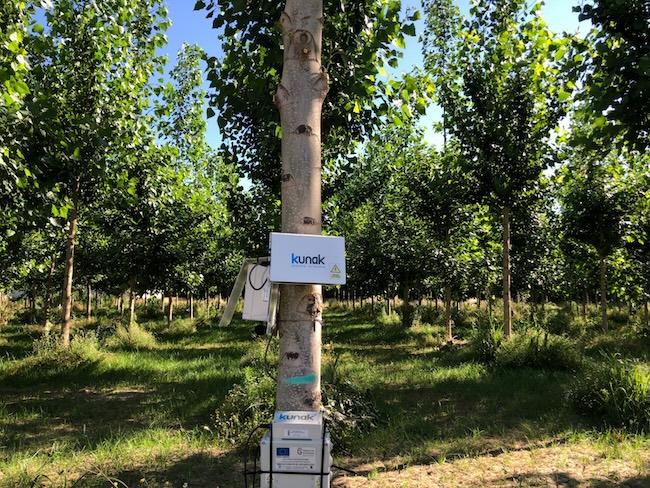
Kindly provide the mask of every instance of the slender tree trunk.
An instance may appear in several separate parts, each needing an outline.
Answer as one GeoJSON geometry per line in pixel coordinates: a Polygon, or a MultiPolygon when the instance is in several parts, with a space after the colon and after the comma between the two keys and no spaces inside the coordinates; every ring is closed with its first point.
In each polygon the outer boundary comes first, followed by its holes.
{"type": "Polygon", "coordinates": [[[452,317],[452,294],[450,286],[446,286],[444,291],[445,295],[444,302],[445,300],[445,315],[446,337],[448,342],[453,342],[452,317]]]}
{"type": "Polygon", "coordinates": [[[120,316],[122,316],[124,311],[124,293],[122,292],[121,291],[119,296],[118,303],[118,307],[120,316]]]}
{"type": "Polygon", "coordinates": [[[52,255],[50,267],[47,280],[44,300],[43,307],[43,319],[42,323],[45,334],[49,333],[49,312],[51,297],[51,293],[52,281],[53,277],[56,267],[57,255],[56,250],[52,255]]]}
{"type": "Polygon", "coordinates": [[[31,323],[36,323],[36,285],[32,283],[30,298],[30,319],[31,323]]]}
{"type": "Polygon", "coordinates": [[[645,297],[644,300],[644,320],[646,328],[650,326],[650,313],[647,299],[645,297]]]}
{"type": "Polygon", "coordinates": [[[582,315],[585,320],[587,316],[587,309],[588,299],[588,292],[585,292],[585,299],[582,305],[582,315]]]}
{"type": "Polygon", "coordinates": [[[129,330],[135,322],[135,311],[136,297],[134,287],[135,289],[135,280],[133,277],[129,279],[129,307],[128,324],[129,330]]]}
{"type": "Polygon", "coordinates": [[[86,309],[86,317],[87,321],[90,321],[92,313],[92,291],[90,282],[87,282],[86,287],[87,296],[86,309]]]}
{"type": "Polygon", "coordinates": [[[504,207],[502,216],[503,226],[503,324],[505,336],[506,338],[510,338],[512,334],[511,290],[511,280],[510,257],[510,210],[508,207],[504,207]]]}
{"type": "Polygon", "coordinates": [[[166,308],[165,307],[165,296],[166,294],[164,289],[161,294],[161,312],[164,313],[165,313],[166,308]]]}
{"type": "MultiPolygon", "coordinates": [[[[321,108],[328,89],[328,78],[321,66],[321,55],[323,20],[323,0],[288,0],[281,18],[284,52],[282,80],[276,94],[275,101],[280,113],[282,129],[282,231],[292,233],[321,234],[321,108]]],[[[279,312],[280,358],[276,404],[278,410],[296,410],[319,411],[321,407],[320,371],[322,311],[322,287],[318,285],[282,285],[279,312]]]]}
{"type": "Polygon", "coordinates": [[[174,306],[173,299],[173,294],[171,290],[168,293],[168,298],[167,319],[167,324],[170,325],[173,319],[173,310],[174,306]]]}
{"type": "Polygon", "coordinates": [[[70,343],[70,336],[72,320],[73,291],[74,252],[75,248],[78,219],[78,204],[79,180],[77,180],[75,191],[73,197],[73,205],[70,211],[68,221],[68,236],[67,240],[62,302],[62,343],[64,347],[69,347],[70,343]]]}
{"type": "Polygon", "coordinates": [[[601,294],[600,298],[601,310],[601,325],[603,332],[608,332],[607,305],[607,264],[605,256],[600,256],[600,290],[601,294]]]}
{"type": "Polygon", "coordinates": [[[190,316],[190,320],[193,320],[194,318],[194,302],[193,293],[190,292],[189,297],[189,304],[190,316]]]}

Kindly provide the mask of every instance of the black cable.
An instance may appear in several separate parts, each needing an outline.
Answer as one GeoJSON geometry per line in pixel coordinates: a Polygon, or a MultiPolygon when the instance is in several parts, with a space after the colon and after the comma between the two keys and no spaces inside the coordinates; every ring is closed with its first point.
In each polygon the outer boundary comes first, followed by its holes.
{"type": "Polygon", "coordinates": [[[269,488],[273,488],[273,471],[274,473],[273,467],[274,469],[273,460],[273,426],[274,425],[270,424],[270,428],[269,432],[270,432],[269,455],[269,488]]]}
{"type": "Polygon", "coordinates": [[[275,381],[277,381],[277,376],[273,375],[267,358],[269,349],[273,338],[273,334],[270,334],[267,340],[267,342],[264,354],[263,360],[264,370],[268,377],[274,380],[275,381]]]}
{"type": "Polygon", "coordinates": [[[253,264],[253,268],[249,271],[248,276],[248,281],[253,290],[258,291],[262,290],[264,287],[268,282],[268,277],[267,277],[259,288],[255,287],[252,282],[251,279],[254,270],[259,266],[261,266],[258,264],[253,264]]]}
{"type": "MultiPolygon", "coordinates": [[[[323,479],[324,463],[325,447],[326,425],[326,421],[327,420],[323,419],[322,431],[321,450],[320,476],[320,487],[323,487],[323,479]]],[[[330,484],[329,482],[328,485],[330,484]]]]}
{"type": "Polygon", "coordinates": [[[331,467],[332,468],[352,474],[356,476],[363,476],[357,472],[354,471],[337,465],[332,464],[331,467]]]}
{"type": "Polygon", "coordinates": [[[245,488],[248,488],[248,475],[249,475],[247,467],[248,461],[248,457],[250,442],[253,436],[259,429],[263,428],[270,429],[272,424],[260,424],[251,431],[247,439],[245,444],[244,457],[244,484],[245,488]]]}

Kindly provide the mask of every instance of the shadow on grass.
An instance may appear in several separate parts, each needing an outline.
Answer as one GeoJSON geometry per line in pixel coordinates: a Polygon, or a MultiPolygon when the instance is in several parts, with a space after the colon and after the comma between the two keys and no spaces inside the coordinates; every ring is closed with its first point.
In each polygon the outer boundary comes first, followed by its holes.
{"type": "Polygon", "coordinates": [[[506,483],[511,482],[512,486],[533,487],[545,487],[552,486],[566,488],[582,487],[599,488],[646,488],[650,486],[650,476],[638,476],[616,481],[594,478],[583,480],[577,477],[575,473],[561,472],[556,472],[550,475],[545,473],[527,472],[501,480],[506,483]]]}
{"type": "Polygon", "coordinates": [[[386,421],[386,425],[360,440],[354,450],[363,451],[363,458],[389,460],[402,456],[408,456],[414,464],[427,464],[437,459],[461,457],[505,449],[510,450],[551,439],[555,442],[562,434],[576,427],[580,422],[565,405],[563,385],[570,379],[570,375],[524,369],[520,370],[490,371],[478,378],[456,378],[437,381],[434,385],[411,388],[379,387],[371,390],[374,397],[381,400],[378,406],[386,421]]]}
{"type": "Polygon", "coordinates": [[[171,465],[158,469],[145,468],[141,470],[124,471],[116,475],[117,478],[126,483],[129,487],[144,486],[155,488],[160,487],[174,487],[203,488],[207,487],[232,488],[243,486],[244,482],[242,472],[241,456],[236,453],[231,452],[224,454],[212,453],[208,451],[194,454],[179,459],[171,465]]]}

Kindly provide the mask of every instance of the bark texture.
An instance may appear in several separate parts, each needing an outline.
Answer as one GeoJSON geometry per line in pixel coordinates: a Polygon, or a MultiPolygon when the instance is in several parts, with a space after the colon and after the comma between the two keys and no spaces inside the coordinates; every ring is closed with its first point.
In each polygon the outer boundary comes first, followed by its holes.
{"type": "Polygon", "coordinates": [[[446,334],[446,338],[448,342],[453,342],[452,316],[452,312],[451,308],[452,302],[452,294],[450,286],[445,286],[445,298],[444,296],[445,303],[445,314],[446,334]]]}
{"type": "MultiPolygon", "coordinates": [[[[328,88],[328,78],[321,66],[321,56],[323,21],[323,0],[287,0],[281,19],[284,49],[282,80],[274,99],[280,112],[282,129],[282,231],[289,233],[321,234],[321,110],[328,88]]],[[[280,358],[276,404],[278,410],[318,411],[321,407],[320,371],[322,311],[322,287],[318,285],[285,285],[281,287],[279,311],[280,358]]]]}
{"type": "Polygon", "coordinates": [[[172,291],[168,291],[168,299],[167,320],[167,324],[170,325],[173,319],[173,310],[174,306],[173,299],[173,295],[172,291]]]}
{"type": "Polygon", "coordinates": [[[56,268],[57,254],[56,252],[52,255],[50,267],[47,280],[46,287],[45,295],[43,305],[43,320],[42,324],[46,335],[49,331],[50,324],[49,323],[49,310],[51,298],[52,279],[56,268]]]}
{"type": "Polygon", "coordinates": [[[72,317],[73,296],[72,292],[74,264],[74,252],[75,248],[78,218],[77,215],[77,206],[75,201],[73,207],[70,211],[69,218],[68,238],[67,238],[65,267],[64,276],[62,304],[62,316],[63,320],[62,327],[62,343],[64,347],[68,347],[70,343],[70,336],[72,317]]]}
{"type": "Polygon", "coordinates": [[[502,221],[503,219],[503,301],[504,329],[505,337],[510,338],[512,334],[511,290],[511,279],[510,256],[510,209],[506,207],[503,210],[502,221]]]}
{"type": "Polygon", "coordinates": [[[90,321],[92,314],[92,291],[90,282],[88,282],[86,286],[87,290],[86,289],[87,294],[86,299],[87,297],[86,308],[86,317],[87,321],[90,321]]]}
{"type": "Polygon", "coordinates": [[[134,324],[135,320],[135,293],[134,289],[135,285],[135,281],[132,277],[129,282],[129,316],[128,320],[129,328],[134,324]]]}
{"type": "Polygon", "coordinates": [[[603,332],[608,332],[607,303],[607,263],[605,257],[601,256],[600,261],[600,290],[601,320],[601,325],[603,332]]]}

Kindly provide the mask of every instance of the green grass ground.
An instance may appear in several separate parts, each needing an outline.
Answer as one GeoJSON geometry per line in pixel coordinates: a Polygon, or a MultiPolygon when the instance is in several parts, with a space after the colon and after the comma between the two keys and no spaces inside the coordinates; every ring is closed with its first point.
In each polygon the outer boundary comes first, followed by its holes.
{"type": "MultiPolygon", "coordinates": [[[[336,361],[336,374],[369,391],[381,412],[382,424],[369,435],[354,440],[349,453],[336,459],[337,464],[357,470],[361,476],[338,476],[336,487],[386,486],[425,487],[434,486],[650,486],[650,437],[598,431],[568,407],[564,394],[573,374],[529,369],[495,369],[467,360],[465,354],[439,347],[440,328],[420,325],[406,331],[398,326],[380,326],[356,314],[330,311],[326,316],[324,370],[327,375],[336,361]]],[[[135,351],[107,347],[71,368],[54,360],[40,361],[30,356],[33,341],[39,337],[39,328],[13,324],[0,328],[0,487],[72,486],[185,487],[242,487],[240,451],[216,439],[211,415],[241,376],[241,361],[255,342],[250,325],[237,324],[227,329],[176,326],[174,334],[165,334],[163,323],[150,323],[147,328],[156,330],[157,343],[150,349],[135,351]]],[[[648,361],[648,349],[616,338],[617,330],[611,336],[595,338],[591,343],[622,350],[648,361]]]]}

